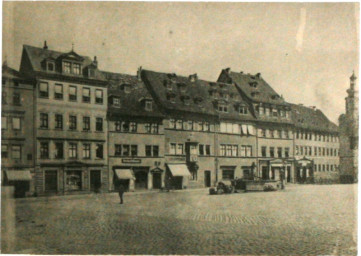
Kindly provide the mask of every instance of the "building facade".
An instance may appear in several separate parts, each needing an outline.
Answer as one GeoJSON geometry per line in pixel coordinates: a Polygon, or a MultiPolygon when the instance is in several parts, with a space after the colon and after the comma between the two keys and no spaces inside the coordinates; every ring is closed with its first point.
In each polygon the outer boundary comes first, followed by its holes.
{"type": "Polygon", "coordinates": [[[350,87],[347,91],[347,97],[345,98],[346,106],[346,113],[341,115],[339,118],[340,144],[340,178],[342,183],[350,183],[358,181],[358,127],[359,123],[358,98],[358,90],[356,84],[356,77],[354,72],[350,78],[350,87]]]}
{"type": "Polygon", "coordinates": [[[33,195],[35,190],[34,185],[34,146],[33,133],[34,133],[33,118],[34,112],[33,103],[34,81],[23,76],[18,72],[4,64],[2,67],[2,117],[1,121],[2,129],[1,153],[2,159],[2,184],[15,186],[15,196],[22,197],[26,195],[33,195]]]}
{"type": "Polygon", "coordinates": [[[97,67],[96,56],[93,61],[88,57],[81,56],[72,50],[66,53],[49,50],[45,42],[43,48],[24,45],[21,62],[20,72],[36,80],[36,84],[34,92],[34,132],[35,186],[36,194],[63,193],[69,193],[87,191],[108,191],[107,142],[107,124],[106,120],[107,106],[107,82],[97,67]]]}

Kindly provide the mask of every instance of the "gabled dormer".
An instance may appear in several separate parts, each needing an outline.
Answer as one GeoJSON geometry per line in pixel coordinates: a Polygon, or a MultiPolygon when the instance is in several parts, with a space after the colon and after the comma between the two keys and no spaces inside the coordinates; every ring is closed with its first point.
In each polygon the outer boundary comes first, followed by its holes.
{"type": "Polygon", "coordinates": [[[56,64],[55,66],[56,60],[54,58],[50,57],[47,57],[49,58],[45,58],[42,62],[41,65],[43,70],[50,72],[55,72],[56,70],[56,64]]]}
{"type": "Polygon", "coordinates": [[[97,57],[95,55],[94,58],[93,62],[84,68],[83,73],[86,76],[90,78],[94,78],[96,75],[96,74],[98,67],[97,57]]]}
{"type": "Polygon", "coordinates": [[[175,103],[176,94],[173,92],[167,92],[167,96],[166,94],[167,100],[168,100],[172,103],[175,103]]]}
{"type": "Polygon", "coordinates": [[[186,105],[189,105],[190,103],[190,98],[191,100],[190,96],[186,95],[182,95],[181,98],[182,102],[186,105]]]}
{"type": "Polygon", "coordinates": [[[108,99],[109,106],[110,105],[114,107],[119,107],[117,108],[121,107],[120,98],[119,96],[115,95],[110,95],[108,99]]]}
{"type": "Polygon", "coordinates": [[[215,108],[218,112],[222,112],[227,113],[228,111],[228,102],[224,100],[220,99],[221,100],[215,100],[213,103],[215,108]]]}
{"type": "Polygon", "coordinates": [[[57,62],[58,64],[61,68],[61,73],[65,74],[78,75],[82,75],[82,63],[85,59],[79,55],[72,50],[68,53],[62,54],[57,58],[57,62]]]}
{"type": "Polygon", "coordinates": [[[153,111],[153,99],[150,97],[142,97],[139,101],[141,104],[142,108],[146,111],[153,111]]]}
{"type": "Polygon", "coordinates": [[[249,110],[248,112],[248,106],[244,103],[239,103],[235,104],[235,109],[239,114],[244,115],[248,114],[249,110]]]}

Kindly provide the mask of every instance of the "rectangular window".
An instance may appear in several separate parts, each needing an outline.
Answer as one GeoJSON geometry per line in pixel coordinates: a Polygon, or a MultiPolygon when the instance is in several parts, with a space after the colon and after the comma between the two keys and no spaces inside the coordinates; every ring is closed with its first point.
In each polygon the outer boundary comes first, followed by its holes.
{"type": "Polygon", "coordinates": [[[12,159],[21,159],[21,145],[12,145],[11,151],[12,155],[12,159]]]}
{"type": "Polygon", "coordinates": [[[47,142],[41,142],[40,145],[40,158],[43,159],[48,159],[49,157],[49,143],[47,142]]]}
{"type": "Polygon", "coordinates": [[[265,112],[266,116],[270,116],[270,109],[269,108],[265,108],[265,112]]]}
{"type": "Polygon", "coordinates": [[[61,142],[56,142],[55,145],[55,159],[63,159],[64,155],[64,150],[63,143],[61,142]]]}
{"type": "Polygon", "coordinates": [[[240,155],[241,157],[245,157],[246,155],[246,146],[243,146],[242,144],[240,151],[240,155]]]}
{"type": "Polygon", "coordinates": [[[264,115],[264,108],[263,107],[259,107],[259,115],[262,115],[260,116],[264,115]]]}
{"type": "Polygon", "coordinates": [[[77,128],[77,117],[75,116],[71,116],[73,115],[69,116],[69,129],[72,130],[76,130],[77,128]]]}
{"type": "Polygon", "coordinates": [[[47,62],[47,70],[50,71],[54,71],[54,63],[52,62],[47,62]]]}
{"type": "Polygon", "coordinates": [[[269,131],[271,139],[272,138],[274,138],[275,137],[274,132],[274,130],[270,129],[269,131]]]}
{"type": "Polygon", "coordinates": [[[138,150],[137,145],[131,145],[131,156],[137,156],[138,154],[137,148],[138,150]]]}
{"type": "Polygon", "coordinates": [[[282,130],[279,130],[277,131],[278,135],[279,138],[283,138],[282,130]]]}
{"type": "Polygon", "coordinates": [[[55,114],[55,129],[63,129],[63,115],[61,114],[55,114]]]}
{"type": "Polygon", "coordinates": [[[1,126],[2,130],[6,130],[7,128],[7,119],[8,121],[7,117],[2,116],[1,119],[1,126]]]}
{"type": "Polygon", "coordinates": [[[73,74],[80,75],[81,73],[81,68],[80,64],[76,63],[74,63],[72,64],[73,70],[73,74]]]}
{"type": "Polygon", "coordinates": [[[21,105],[21,100],[20,93],[15,93],[14,91],[13,96],[13,104],[15,105],[19,105],[17,106],[21,105]]]}
{"type": "Polygon", "coordinates": [[[288,159],[289,155],[289,149],[287,146],[285,149],[285,157],[287,157],[288,159]]]}
{"type": "Polygon", "coordinates": [[[274,147],[270,147],[270,157],[274,157],[275,156],[274,151],[274,147]]]}
{"type": "Polygon", "coordinates": [[[183,144],[178,144],[177,147],[177,153],[176,151],[177,155],[183,155],[183,144]]]}
{"type": "Polygon", "coordinates": [[[263,146],[262,145],[261,152],[262,157],[266,157],[267,147],[263,146]]]}
{"type": "Polygon", "coordinates": [[[312,154],[312,147],[309,147],[308,151],[309,149],[309,156],[313,155],[312,154]]]}
{"type": "Polygon", "coordinates": [[[96,144],[96,158],[99,159],[103,159],[103,153],[104,155],[103,148],[103,144],[96,144]]]}
{"type": "Polygon", "coordinates": [[[146,100],[145,103],[145,110],[148,111],[152,111],[152,101],[148,100],[146,100]]]}
{"type": "Polygon", "coordinates": [[[220,132],[222,133],[226,133],[227,131],[227,127],[226,123],[221,122],[220,125],[220,132]]]}
{"type": "Polygon", "coordinates": [[[86,103],[89,103],[90,101],[90,88],[83,88],[82,91],[83,95],[82,93],[82,101],[86,103]]]}
{"type": "Polygon", "coordinates": [[[314,147],[314,155],[317,156],[317,147],[314,147]]]}
{"type": "Polygon", "coordinates": [[[130,152],[130,146],[128,145],[123,145],[123,156],[129,156],[130,152]]]}
{"type": "Polygon", "coordinates": [[[99,104],[103,104],[103,90],[97,89],[96,88],[95,95],[95,102],[99,104]]]}
{"type": "Polygon", "coordinates": [[[122,125],[122,131],[125,132],[129,132],[129,128],[130,130],[129,126],[130,128],[129,122],[123,122],[122,125]]]}
{"type": "Polygon", "coordinates": [[[74,159],[78,158],[77,157],[77,144],[75,143],[69,143],[68,153],[69,157],[69,158],[74,159]]]}
{"type": "Polygon", "coordinates": [[[130,122],[130,131],[133,132],[137,132],[137,123],[133,122],[130,122]]]}
{"type": "Polygon", "coordinates": [[[278,158],[282,158],[282,147],[278,147],[277,150],[278,158]]]}
{"type": "Polygon", "coordinates": [[[146,156],[152,156],[152,146],[150,145],[145,145],[145,152],[146,156]]]}
{"type": "Polygon", "coordinates": [[[117,156],[122,156],[122,145],[120,144],[116,144],[114,145],[115,149],[114,155],[117,156]]]}
{"type": "Polygon", "coordinates": [[[90,159],[91,157],[91,145],[88,143],[84,143],[83,146],[83,159],[90,159]]]}
{"type": "Polygon", "coordinates": [[[222,156],[226,156],[226,145],[220,145],[220,155],[222,156]]]}
{"type": "Polygon", "coordinates": [[[299,155],[299,147],[297,146],[295,146],[295,155],[299,155]]]}
{"type": "Polygon", "coordinates": [[[49,96],[49,92],[48,83],[41,82],[39,85],[39,97],[46,98],[50,97],[49,96]]]}
{"type": "Polygon", "coordinates": [[[12,120],[12,124],[13,130],[21,130],[21,119],[18,117],[13,117],[12,120]]]}
{"type": "Polygon", "coordinates": [[[159,155],[159,146],[155,145],[153,145],[153,155],[154,157],[158,157],[159,155]]]}
{"type": "Polygon", "coordinates": [[[248,114],[248,108],[245,106],[240,106],[239,109],[238,108],[240,114],[248,114]]]}
{"type": "Polygon", "coordinates": [[[204,145],[203,144],[199,144],[199,155],[202,155],[200,156],[204,155],[204,145]]]}
{"type": "Polygon", "coordinates": [[[233,180],[234,178],[234,169],[230,170],[231,169],[223,169],[222,172],[222,179],[225,180],[233,180]]]}
{"type": "Polygon", "coordinates": [[[177,120],[176,125],[176,129],[180,129],[179,130],[183,129],[183,121],[181,120],[177,120]]]}
{"type": "Polygon", "coordinates": [[[145,129],[147,133],[151,133],[151,124],[150,123],[146,123],[145,125],[145,129]]]}
{"type": "Polygon", "coordinates": [[[83,131],[90,131],[90,117],[84,116],[83,119],[83,131]]]}
{"type": "Polygon", "coordinates": [[[228,111],[228,106],[224,104],[219,104],[218,107],[218,111],[221,112],[227,113],[228,111]]]}
{"type": "Polygon", "coordinates": [[[77,87],[75,86],[69,86],[69,101],[77,101],[77,87]]]}
{"type": "Polygon", "coordinates": [[[57,99],[63,99],[63,85],[61,84],[55,84],[54,98],[57,99]]]}
{"type": "Polygon", "coordinates": [[[46,113],[40,113],[40,128],[42,128],[47,129],[48,127],[48,114],[46,113]]]}
{"type": "Polygon", "coordinates": [[[120,121],[116,121],[114,122],[115,130],[116,131],[121,131],[121,122],[120,121]]]}
{"type": "Polygon", "coordinates": [[[63,64],[63,72],[66,73],[70,74],[71,72],[71,63],[69,62],[64,61],[63,64]]]}
{"type": "Polygon", "coordinates": [[[203,131],[209,131],[210,129],[210,127],[209,122],[204,122],[203,125],[203,131]]]}
{"type": "Polygon", "coordinates": [[[173,119],[169,119],[169,128],[171,129],[175,129],[175,120],[173,119]]]}
{"type": "Polygon", "coordinates": [[[169,152],[171,155],[175,155],[176,153],[176,143],[170,143],[170,148],[169,152]]]}
{"type": "Polygon", "coordinates": [[[304,155],[303,147],[301,145],[300,148],[300,155],[304,155]]]}
{"type": "Polygon", "coordinates": [[[206,153],[205,151],[206,155],[208,155],[208,157],[211,153],[210,145],[206,145],[205,147],[206,151],[205,149],[206,153]]]}
{"type": "Polygon", "coordinates": [[[159,131],[158,127],[159,128],[157,123],[152,123],[151,126],[151,133],[156,134],[158,134],[158,129],[159,131]]]}
{"type": "Polygon", "coordinates": [[[2,151],[1,149],[1,157],[4,158],[8,158],[8,145],[4,144],[2,144],[1,147],[2,151]]]}
{"type": "Polygon", "coordinates": [[[103,131],[103,119],[101,118],[96,118],[96,131],[103,131]]]}
{"type": "Polygon", "coordinates": [[[113,104],[112,102],[113,106],[120,107],[120,98],[116,97],[113,97],[112,101],[113,99],[113,104]]]}

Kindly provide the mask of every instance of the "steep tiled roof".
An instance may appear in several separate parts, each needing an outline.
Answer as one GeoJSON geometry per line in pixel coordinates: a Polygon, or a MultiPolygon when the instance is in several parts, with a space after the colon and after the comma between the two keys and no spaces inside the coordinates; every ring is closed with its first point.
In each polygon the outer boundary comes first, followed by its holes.
{"type": "Polygon", "coordinates": [[[338,132],[338,128],[336,124],[332,123],[324,114],[321,110],[314,108],[303,106],[302,105],[290,104],[292,113],[292,120],[295,126],[299,128],[316,130],[320,131],[331,132],[338,132]]]}
{"type": "Polygon", "coordinates": [[[112,105],[109,105],[108,112],[110,116],[121,116],[144,117],[155,117],[159,118],[163,117],[163,116],[158,107],[154,102],[151,111],[145,111],[142,99],[152,99],[150,94],[142,81],[138,81],[138,77],[125,74],[116,73],[101,71],[108,80],[109,84],[108,95],[110,97],[119,97],[120,101],[120,107],[116,107],[112,105]],[[130,92],[126,93],[124,89],[124,85],[130,86],[130,92]]]}
{"type": "Polygon", "coordinates": [[[235,83],[244,94],[251,100],[255,102],[260,102],[272,104],[287,104],[281,96],[262,78],[260,74],[253,75],[249,74],[245,74],[242,72],[239,73],[230,71],[229,69],[224,69],[221,74],[218,81],[230,83],[235,83]]]}
{"type": "MultiPolygon", "coordinates": [[[[94,62],[87,56],[81,56],[72,51],[68,53],[60,52],[42,48],[32,46],[28,45],[23,45],[23,54],[22,58],[26,58],[29,63],[25,63],[31,67],[23,67],[23,59],[20,69],[21,72],[25,71],[36,72],[40,72],[47,73],[42,66],[42,62],[46,59],[56,60],[60,57],[61,58],[67,55],[72,53],[79,57],[82,62],[82,67],[84,68],[92,64],[94,62]],[[23,55],[26,54],[26,56],[23,55]]],[[[95,76],[93,78],[85,77],[89,79],[105,80],[101,72],[95,72],[95,76]]],[[[54,71],[53,74],[58,75],[65,75],[57,71],[54,71]]],[[[73,76],[70,74],[65,74],[68,76],[73,76]]]]}
{"type": "Polygon", "coordinates": [[[146,85],[154,97],[165,110],[178,111],[209,115],[226,119],[252,120],[253,118],[250,112],[245,115],[240,115],[237,111],[237,104],[243,104],[247,106],[247,102],[243,101],[236,88],[232,85],[205,81],[197,78],[195,74],[188,77],[145,70],[143,70],[141,74],[146,85]],[[225,113],[216,111],[216,105],[223,102],[226,103],[228,108],[228,113],[225,113]],[[224,95],[229,94],[226,99],[224,95]]]}

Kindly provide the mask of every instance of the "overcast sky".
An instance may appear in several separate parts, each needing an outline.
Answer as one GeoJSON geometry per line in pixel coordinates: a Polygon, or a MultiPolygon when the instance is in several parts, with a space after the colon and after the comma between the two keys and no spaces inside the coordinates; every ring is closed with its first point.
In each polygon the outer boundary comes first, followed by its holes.
{"type": "Polygon", "coordinates": [[[82,55],[97,56],[100,69],[115,72],[134,74],[139,66],[151,70],[169,72],[185,75],[197,73],[200,78],[213,81],[217,79],[222,69],[228,67],[235,71],[243,71],[247,73],[261,73],[264,79],[289,102],[319,107],[333,121],[337,123],[338,116],[345,111],[344,100],[349,83],[349,78],[353,69],[358,73],[359,3],[276,3],[184,3],[70,2],[3,2],[3,55],[7,57],[8,66],[18,69],[23,44],[41,47],[46,39],[50,50],[70,51],[73,42],[76,52],[82,55]]]}

